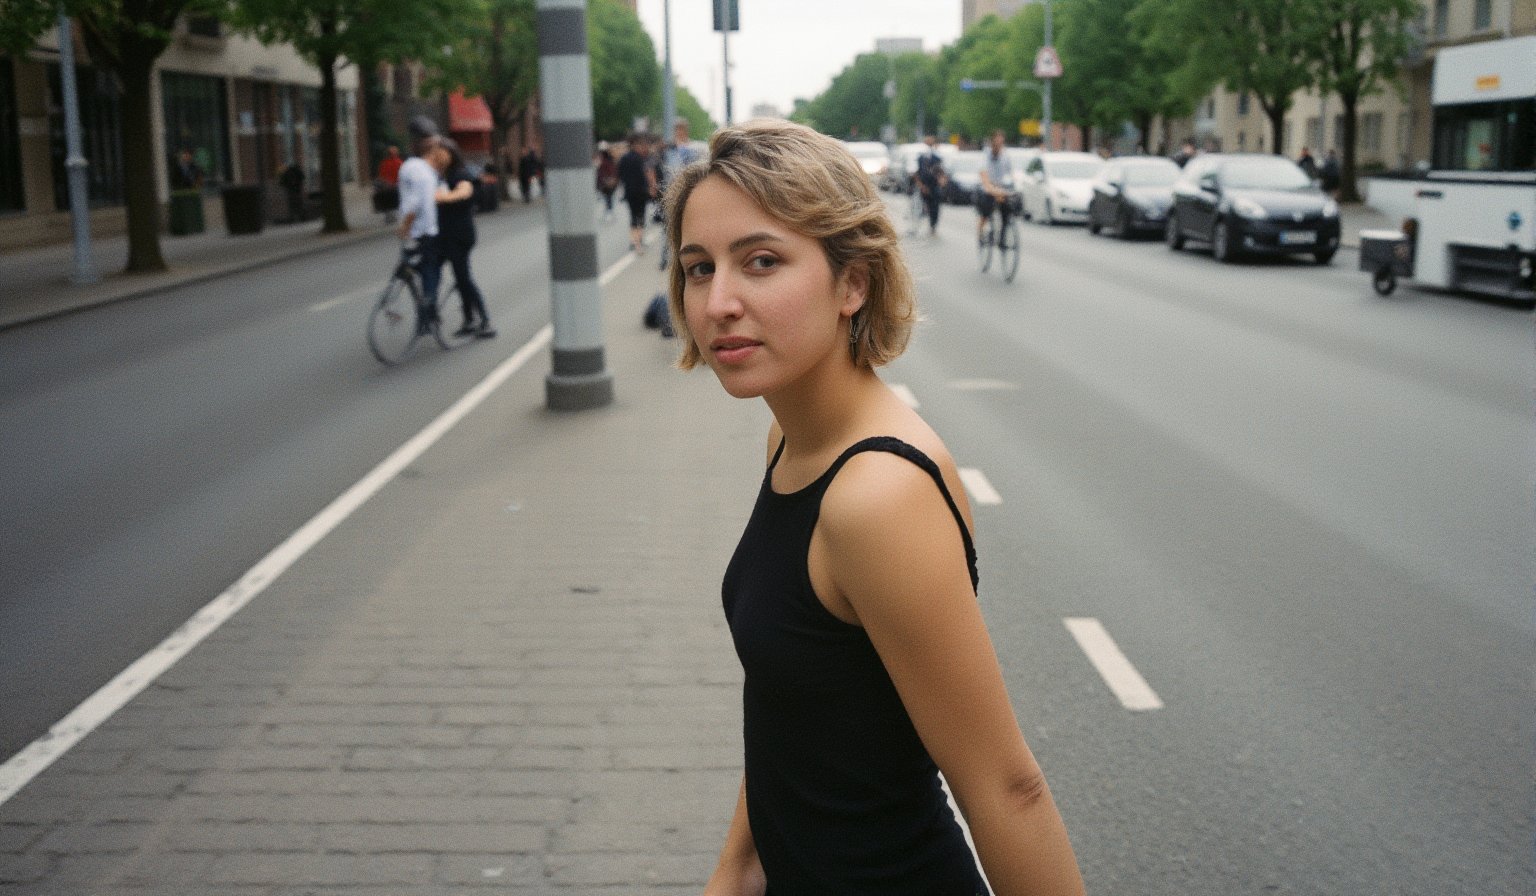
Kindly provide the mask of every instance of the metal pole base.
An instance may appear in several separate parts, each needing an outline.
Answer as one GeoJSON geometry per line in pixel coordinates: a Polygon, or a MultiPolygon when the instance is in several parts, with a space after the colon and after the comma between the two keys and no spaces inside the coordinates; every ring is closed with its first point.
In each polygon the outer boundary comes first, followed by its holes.
{"type": "Polygon", "coordinates": [[[546,406],[549,410],[560,411],[587,410],[606,406],[612,403],[614,396],[613,375],[606,371],[592,374],[566,375],[551,373],[546,376],[546,406]]]}

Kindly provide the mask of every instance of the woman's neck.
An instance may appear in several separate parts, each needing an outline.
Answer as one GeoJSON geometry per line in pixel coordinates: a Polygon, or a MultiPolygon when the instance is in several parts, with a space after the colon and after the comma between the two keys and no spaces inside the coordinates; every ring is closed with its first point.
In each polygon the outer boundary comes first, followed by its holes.
{"type": "Polygon", "coordinates": [[[884,385],[871,368],[849,367],[834,376],[815,383],[811,388],[791,389],[765,398],[791,450],[796,454],[815,454],[828,449],[841,449],[853,441],[863,425],[863,411],[878,403],[878,396],[884,385]]]}

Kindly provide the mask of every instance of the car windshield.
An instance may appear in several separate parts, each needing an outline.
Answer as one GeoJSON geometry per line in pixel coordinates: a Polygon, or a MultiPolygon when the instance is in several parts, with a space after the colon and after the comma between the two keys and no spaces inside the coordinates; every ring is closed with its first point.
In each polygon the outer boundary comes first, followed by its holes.
{"type": "Polygon", "coordinates": [[[1102,164],[1096,161],[1079,160],[1057,161],[1045,161],[1046,171],[1050,177],[1060,179],[1089,179],[1095,176],[1102,164]]]}
{"type": "Polygon", "coordinates": [[[1249,159],[1229,161],[1222,166],[1220,176],[1222,184],[1228,187],[1262,189],[1295,190],[1309,188],[1312,182],[1300,167],[1286,159],[1272,157],[1263,159],[1249,159]]]}
{"type": "Polygon", "coordinates": [[[1167,166],[1159,165],[1129,165],[1125,166],[1124,183],[1128,186],[1169,186],[1175,182],[1180,172],[1178,166],[1171,163],[1167,166]]]}

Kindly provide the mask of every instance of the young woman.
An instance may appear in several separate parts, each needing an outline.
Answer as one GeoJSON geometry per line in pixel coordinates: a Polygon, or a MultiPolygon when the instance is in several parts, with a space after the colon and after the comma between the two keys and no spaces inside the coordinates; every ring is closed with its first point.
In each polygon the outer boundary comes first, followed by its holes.
{"type": "Polygon", "coordinates": [[[475,183],[467,171],[462,154],[456,142],[448,138],[441,138],[436,151],[445,155],[440,159],[441,181],[435,196],[438,205],[439,249],[443,258],[451,265],[462,303],[463,323],[455,335],[493,338],[497,333],[490,325],[483,295],[471,275],[469,256],[478,238],[473,218],[475,183]]]}
{"type": "Polygon", "coordinates": [[[982,868],[998,896],[1084,892],[1068,837],[1043,775],[1022,737],[976,599],[972,523],[955,464],[937,435],[873,371],[901,353],[916,317],[913,288],[881,201],[854,158],[836,141],[791,123],[763,121],[725,129],[713,137],[709,159],[685,169],[669,190],[670,298],[683,349],[680,367],[708,364],[731,396],[764,398],[775,418],[767,437],[767,469],[753,513],[724,577],[724,609],[744,672],[745,773],[737,807],[706,895],[977,896],[987,886],[940,786],[941,769],[974,835],[982,868]]]}

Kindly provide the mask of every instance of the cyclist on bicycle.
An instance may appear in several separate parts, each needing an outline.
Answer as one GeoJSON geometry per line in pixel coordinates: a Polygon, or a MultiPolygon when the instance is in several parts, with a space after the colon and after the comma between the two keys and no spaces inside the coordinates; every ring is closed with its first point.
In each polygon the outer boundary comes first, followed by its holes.
{"type": "Polygon", "coordinates": [[[942,158],[936,150],[937,140],[932,134],[923,138],[928,150],[917,158],[917,169],[913,176],[913,188],[920,191],[925,211],[930,224],[930,234],[935,233],[941,205],[941,192],[947,178],[943,165],[942,158]]]}
{"type": "Polygon", "coordinates": [[[1013,189],[1013,178],[1011,164],[1004,153],[1005,135],[1003,130],[997,129],[992,132],[980,174],[980,185],[976,193],[975,202],[978,214],[977,228],[978,242],[984,239],[985,227],[994,210],[1000,210],[1002,226],[1006,226],[1012,210],[1010,199],[1013,189]]]}
{"type": "Polygon", "coordinates": [[[415,155],[402,164],[399,174],[400,210],[401,216],[397,231],[399,238],[416,242],[418,258],[416,265],[421,280],[425,308],[435,308],[443,260],[438,243],[439,228],[435,194],[449,156],[439,145],[440,136],[435,124],[424,116],[419,116],[409,124],[415,155]]]}

